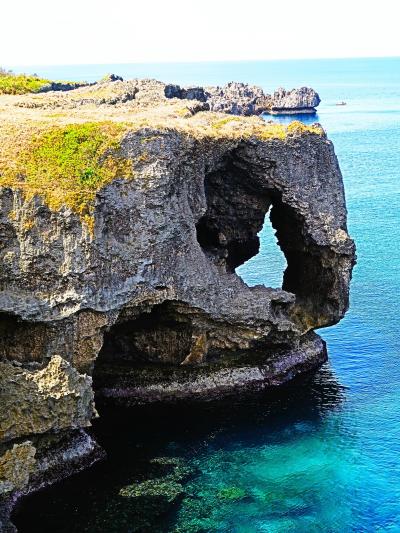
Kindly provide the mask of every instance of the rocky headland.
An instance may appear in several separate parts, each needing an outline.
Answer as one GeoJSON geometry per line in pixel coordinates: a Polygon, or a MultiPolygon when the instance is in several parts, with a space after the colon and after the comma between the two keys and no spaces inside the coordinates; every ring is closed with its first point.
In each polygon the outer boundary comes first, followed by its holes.
{"type": "MultiPolygon", "coordinates": [[[[152,80],[109,81],[68,91],[0,97],[0,531],[13,531],[8,515],[17,498],[89,466],[105,454],[87,430],[102,404],[134,405],[147,403],[218,399],[223,396],[273,387],[320,366],[327,358],[326,346],[314,329],[337,323],[347,311],[351,273],[355,258],[354,245],[347,232],[345,199],[342,178],[332,143],[319,125],[307,126],[295,122],[286,127],[255,117],[230,116],[259,113],[260,92],[254,101],[254,88],[232,86],[241,99],[226,107],[220,93],[199,88],[183,89],[152,80]],[[268,212],[287,263],[282,288],[248,287],[234,270],[259,252],[259,233],[268,212]]],[[[272,107],[292,106],[315,107],[317,99],[306,91],[298,98],[279,90],[272,107]]]]}
{"type": "Polygon", "coordinates": [[[221,87],[194,87],[182,88],[177,85],[167,85],[164,92],[168,98],[177,98],[202,101],[207,104],[209,110],[213,111],[245,116],[265,114],[314,114],[320,102],[319,96],[313,89],[304,87],[290,91],[280,88],[271,95],[265,94],[261,87],[235,82],[231,82],[221,87]]]}
{"type": "Polygon", "coordinates": [[[281,87],[272,94],[266,94],[261,87],[239,82],[230,82],[223,86],[195,86],[183,87],[172,84],[166,84],[156,80],[143,80],[137,79],[124,82],[123,78],[114,74],[109,74],[97,83],[73,82],[58,82],[29,77],[22,75],[0,76],[0,94],[16,94],[28,92],[32,94],[53,93],[53,98],[33,98],[30,103],[25,101],[20,105],[71,107],[90,103],[114,105],[132,100],[139,101],[147,101],[151,104],[168,99],[192,100],[202,104],[201,109],[230,114],[247,116],[265,114],[315,114],[321,99],[313,88],[303,87],[287,91],[281,87]],[[73,94],[63,95],[56,93],[73,91],[73,94]],[[110,83],[116,83],[112,91],[110,83]],[[74,91],[80,87],[83,91],[74,91]],[[101,91],[102,85],[106,90],[101,91]]]}

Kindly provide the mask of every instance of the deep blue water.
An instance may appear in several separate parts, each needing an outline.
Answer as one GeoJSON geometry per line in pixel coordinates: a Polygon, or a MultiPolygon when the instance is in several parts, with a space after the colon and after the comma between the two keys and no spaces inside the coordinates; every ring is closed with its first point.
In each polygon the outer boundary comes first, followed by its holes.
{"type": "MultiPolygon", "coordinates": [[[[269,91],[279,86],[310,85],[318,91],[322,99],[317,118],[334,142],[344,178],[349,216],[349,230],[357,245],[358,262],[353,274],[350,311],[339,325],[319,331],[328,344],[330,361],[312,381],[289,390],[283,398],[250,400],[234,412],[229,408],[221,413],[177,414],[172,419],[148,417],[146,428],[133,415],[104,439],[110,449],[110,466],[77,477],[31,501],[20,518],[23,531],[34,531],[34,517],[39,511],[41,531],[135,531],[124,507],[107,507],[106,501],[115,501],[117,488],[132,481],[137,457],[166,454],[183,456],[198,472],[188,483],[187,490],[191,496],[182,501],[173,515],[164,517],[157,531],[196,532],[396,532],[400,531],[400,368],[399,360],[400,230],[400,59],[364,59],[360,60],[334,60],[119,66],[47,69],[35,69],[38,73],[52,77],[76,79],[95,79],[109,71],[126,76],[147,76],[180,83],[212,84],[235,80],[259,84],[269,91]],[[337,107],[335,102],[347,101],[347,106],[337,107]],[[93,514],[102,519],[100,527],[93,514]]],[[[249,284],[263,283],[280,286],[284,262],[267,221],[261,235],[261,253],[238,270],[249,284]]]]}

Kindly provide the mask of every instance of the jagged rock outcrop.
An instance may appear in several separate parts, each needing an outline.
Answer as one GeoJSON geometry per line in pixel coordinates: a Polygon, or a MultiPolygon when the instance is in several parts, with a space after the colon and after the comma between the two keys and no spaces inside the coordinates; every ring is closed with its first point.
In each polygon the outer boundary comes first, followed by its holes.
{"type": "Polygon", "coordinates": [[[99,83],[103,83],[119,81],[123,81],[123,79],[121,76],[111,73],[109,73],[102,78],[99,83]]]}
{"type": "Polygon", "coordinates": [[[211,111],[222,112],[237,115],[251,116],[263,113],[278,114],[290,114],[315,113],[320,101],[320,97],[313,89],[304,87],[287,91],[281,87],[271,95],[265,94],[261,87],[235,82],[231,82],[222,87],[194,87],[182,88],[177,85],[170,85],[166,87],[165,95],[169,98],[196,99],[202,102],[207,102],[211,111]]]}
{"type": "Polygon", "coordinates": [[[165,84],[127,82],[102,83],[102,104],[96,107],[95,86],[63,94],[56,123],[44,109],[55,104],[56,95],[16,98],[18,112],[10,118],[10,98],[0,103],[0,324],[0,491],[0,521],[4,519],[17,497],[89,465],[101,455],[101,451],[85,430],[94,414],[93,391],[98,403],[129,404],[211,398],[274,386],[319,366],[328,357],[324,343],[312,330],[338,322],[346,311],[355,248],[347,232],[343,182],[333,147],[320,126],[266,124],[262,119],[233,117],[207,111],[198,88],[194,100],[165,97],[165,84]],[[268,212],[288,264],[282,288],[248,287],[235,272],[236,267],[259,252],[258,234],[268,212]],[[134,98],[119,98],[129,88],[134,98]]]}
{"type": "MultiPolygon", "coordinates": [[[[75,82],[51,81],[43,85],[42,85],[38,91],[38,93],[47,93],[53,91],[69,91],[74,90],[81,87],[86,87],[92,84],[84,82],[75,82]]],[[[107,81],[113,81],[112,79],[107,81]]]]}
{"type": "Polygon", "coordinates": [[[231,82],[222,87],[208,87],[207,89],[209,96],[207,100],[212,111],[229,113],[231,114],[249,116],[255,114],[259,114],[266,110],[264,105],[265,97],[263,90],[259,87],[241,83],[231,82]]]}
{"type": "Polygon", "coordinates": [[[320,97],[313,89],[305,87],[298,88],[287,92],[284,88],[280,88],[274,92],[272,96],[267,98],[268,102],[268,109],[270,113],[275,114],[285,113],[286,114],[309,113],[315,113],[316,109],[315,109],[320,103],[320,97]]]}
{"type": "Polygon", "coordinates": [[[150,79],[137,79],[125,81],[119,76],[110,74],[97,83],[87,84],[66,84],[54,83],[45,86],[41,92],[48,93],[25,96],[15,101],[15,105],[22,107],[39,108],[58,108],[71,109],[88,105],[110,105],[117,106],[129,103],[133,108],[153,106],[155,102],[162,103],[169,99],[177,99],[190,101],[194,112],[208,110],[243,116],[259,115],[263,113],[276,114],[288,114],[315,113],[320,101],[318,94],[312,89],[304,87],[287,91],[281,88],[275,91],[273,95],[265,94],[261,87],[250,85],[245,83],[231,82],[221,87],[182,87],[150,79]]]}
{"type": "Polygon", "coordinates": [[[90,421],[96,414],[93,403],[94,397],[92,387],[92,379],[88,376],[79,374],[76,369],[58,355],[54,355],[43,369],[32,371],[27,370],[18,365],[0,362],[0,402],[2,407],[0,413],[0,441],[5,442],[24,436],[40,433],[45,433],[50,430],[59,430],[84,427],[90,425],[90,421]]]}

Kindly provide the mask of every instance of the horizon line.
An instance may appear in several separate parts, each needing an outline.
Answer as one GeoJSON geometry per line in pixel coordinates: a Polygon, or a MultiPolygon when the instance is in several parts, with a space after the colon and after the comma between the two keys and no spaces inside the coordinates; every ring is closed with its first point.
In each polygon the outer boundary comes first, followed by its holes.
{"type": "Polygon", "coordinates": [[[335,60],[358,60],[385,59],[400,59],[400,55],[384,55],[382,56],[349,56],[327,57],[315,57],[293,58],[245,59],[223,59],[213,60],[199,59],[190,61],[186,60],[132,61],[117,62],[97,63],[96,62],[90,63],[86,62],[82,63],[34,63],[30,64],[14,63],[8,63],[0,64],[3,68],[32,67],[62,67],[85,66],[132,65],[138,65],[175,64],[211,63],[238,63],[261,62],[274,62],[297,61],[319,61],[324,60],[328,61],[335,60]]]}

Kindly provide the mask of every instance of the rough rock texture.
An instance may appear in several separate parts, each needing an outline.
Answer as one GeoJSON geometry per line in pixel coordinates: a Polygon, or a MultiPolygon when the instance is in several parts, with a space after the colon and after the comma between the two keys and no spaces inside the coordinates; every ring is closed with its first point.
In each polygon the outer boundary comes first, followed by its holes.
{"type": "Polygon", "coordinates": [[[11,512],[16,502],[19,498],[89,467],[97,461],[104,458],[104,452],[91,436],[80,430],[56,434],[50,434],[41,438],[34,437],[31,441],[24,441],[19,444],[4,446],[0,449],[0,529],[1,533],[12,533],[16,531],[9,518],[11,512]]]}
{"type": "Polygon", "coordinates": [[[232,82],[222,87],[211,87],[207,88],[209,96],[207,100],[210,105],[210,109],[213,111],[229,113],[236,115],[243,115],[247,116],[260,113],[267,110],[265,106],[265,96],[263,90],[259,87],[241,83],[232,82]]]}
{"type": "Polygon", "coordinates": [[[0,458],[0,494],[12,492],[16,490],[20,490],[28,484],[30,474],[33,470],[35,462],[35,455],[36,451],[31,442],[28,441],[20,444],[14,444],[12,448],[6,450],[4,454],[0,458]]]}
{"type": "MultiPolygon", "coordinates": [[[[194,399],[206,400],[277,385],[319,366],[327,357],[324,343],[312,330],[338,322],[347,310],[354,246],[347,232],[343,182],[333,147],[320,126],[276,126],[254,117],[244,119],[206,111],[200,87],[193,90],[194,101],[165,97],[165,83],[123,82],[119,80],[66,93],[0,99],[1,139],[0,172],[8,172],[4,154],[21,152],[12,143],[17,128],[19,141],[55,125],[47,107],[61,106],[57,126],[96,120],[124,123],[118,151],[131,164],[132,174],[98,187],[92,207],[50,209],[41,194],[29,194],[32,175],[0,188],[0,488],[0,522],[5,519],[16,498],[84,467],[101,457],[101,451],[85,430],[94,414],[93,388],[99,403],[133,404],[194,399]],[[235,272],[236,267],[259,252],[258,234],[268,213],[287,263],[282,288],[248,287],[235,272]],[[81,214],[93,213],[91,224],[81,214]],[[7,130],[10,108],[14,114],[7,130]]],[[[87,188],[87,174],[75,177],[87,188]]]]}
{"type": "Polygon", "coordinates": [[[318,94],[313,89],[304,87],[298,89],[294,89],[290,91],[280,88],[270,97],[269,106],[269,112],[273,114],[278,114],[283,113],[287,114],[294,113],[314,113],[321,100],[318,94]]]}
{"type": "Polygon", "coordinates": [[[287,91],[281,87],[271,95],[265,94],[261,87],[237,82],[231,82],[222,87],[195,87],[183,88],[171,85],[166,87],[165,95],[169,98],[194,99],[208,103],[211,111],[222,112],[237,115],[243,115],[247,116],[264,113],[277,114],[286,114],[315,113],[320,101],[319,95],[313,89],[304,87],[287,91]]]}
{"type": "Polygon", "coordinates": [[[12,525],[8,523],[8,515],[18,497],[64,477],[89,465],[102,456],[103,452],[91,438],[78,428],[90,426],[90,421],[96,414],[93,401],[92,379],[88,376],[79,374],[71,365],[56,354],[43,369],[34,371],[25,369],[15,364],[0,362],[0,531],[14,531],[12,525]],[[22,438],[32,437],[35,442],[29,440],[19,443],[22,438]],[[66,436],[61,436],[66,430],[66,436]]]}
{"type": "Polygon", "coordinates": [[[0,441],[4,442],[23,436],[55,430],[78,428],[90,425],[90,420],[96,414],[93,404],[92,380],[89,376],[81,375],[66,361],[56,354],[42,370],[30,371],[9,363],[0,363],[0,403],[2,407],[0,413],[0,441]]]}
{"type": "MultiPolygon", "coordinates": [[[[58,82],[52,81],[42,86],[38,92],[41,93],[46,93],[52,91],[69,91],[74,90],[81,87],[85,87],[91,84],[84,82],[61,82],[63,81],[58,82]]],[[[113,81],[112,79],[108,81],[113,81]]]]}
{"type": "Polygon", "coordinates": [[[312,89],[304,87],[287,91],[281,88],[275,91],[273,95],[265,94],[261,87],[238,82],[231,82],[221,87],[183,87],[150,79],[137,79],[125,81],[119,76],[110,74],[98,83],[90,84],[76,84],[75,90],[71,91],[74,85],[54,83],[45,86],[41,92],[48,93],[31,95],[15,100],[15,104],[22,107],[43,108],[74,108],[87,105],[111,105],[116,106],[128,103],[134,107],[152,105],[156,102],[162,102],[169,99],[177,99],[197,102],[194,106],[196,110],[208,110],[236,115],[250,116],[265,113],[275,114],[308,113],[315,113],[320,101],[318,94],[312,89]]]}

